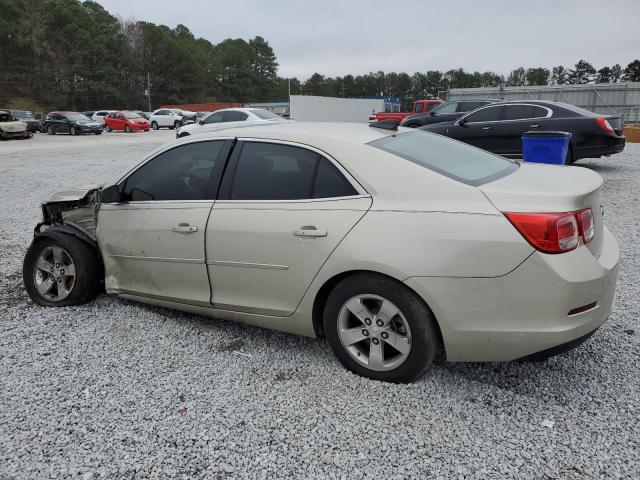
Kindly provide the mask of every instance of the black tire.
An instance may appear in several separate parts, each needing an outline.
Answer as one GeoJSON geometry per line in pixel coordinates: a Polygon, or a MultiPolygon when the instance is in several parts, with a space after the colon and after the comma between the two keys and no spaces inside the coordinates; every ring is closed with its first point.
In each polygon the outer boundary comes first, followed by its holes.
{"type": "Polygon", "coordinates": [[[45,306],[59,307],[83,304],[95,298],[101,289],[101,281],[102,269],[100,261],[95,251],[85,242],[68,234],[58,233],[51,233],[50,236],[43,236],[35,238],[26,253],[23,264],[23,280],[27,293],[34,303],[45,306]],[[75,279],[69,295],[61,301],[51,301],[41,296],[37,289],[35,267],[39,256],[46,248],[55,246],[60,247],[66,251],[71,258],[75,267],[75,279]]]}
{"type": "Polygon", "coordinates": [[[52,126],[50,124],[47,128],[47,134],[50,135],[55,135],[55,132],[52,126]]]}
{"type": "Polygon", "coordinates": [[[98,131],[93,133],[96,135],[101,135],[102,133],[102,131],[98,131]]]}
{"type": "Polygon", "coordinates": [[[106,124],[105,129],[107,132],[111,132],[112,130],[110,126],[108,124],[107,126],[106,124]]]}
{"type": "Polygon", "coordinates": [[[156,121],[152,121],[151,124],[151,128],[154,130],[158,130],[159,128],[159,127],[156,121]]]}
{"type": "Polygon", "coordinates": [[[417,128],[421,126],[422,125],[420,125],[416,123],[412,123],[404,125],[405,127],[410,128],[417,128]]]}
{"type": "Polygon", "coordinates": [[[76,128],[77,127],[71,127],[69,131],[70,135],[74,136],[78,134],[78,132],[76,128]]]}
{"type": "Polygon", "coordinates": [[[575,161],[574,155],[573,153],[573,149],[571,145],[569,145],[566,156],[564,164],[566,165],[570,165],[574,163],[575,161]]]}
{"type": "Polygon", "coordinates": [[[182,125],[183,124],[179,121],[175,121],[174,124],[173,128],[176,129],[180,128],[182,125]]]}
{"type": "Polygon", "coordinates": [[[130,127],[128,126],[130,125],[125,125],[124,132],[127,133],[131,133],[132,131],[130,127]]]}
{"type": "Polygon", "coordinates": [[[180,138],[182,138],[191,135],[188,133],[184,132],[180,134],[179,137],[180,138]]]}
{"type": "Polygon", "coordinates": [[[421,376],[431,365],[442,350],[440,336],[434,315],[422,299],[400,282],[382,275],[366,273],[351,275],[334,287],[327,300],[323,314],[323,322],[325,335],[334,353],[345,368],[359,375],[376,380],[398,383],[410,382],[421,376]],[[411,348],[405,360],[394,369],[383,371],[372,370],[355,360],[343,347],[338,334],[338,318],[343,305],[355,295],[372,294],[388,300],[397,306],[409,325],[411,332],[411,348]]]}

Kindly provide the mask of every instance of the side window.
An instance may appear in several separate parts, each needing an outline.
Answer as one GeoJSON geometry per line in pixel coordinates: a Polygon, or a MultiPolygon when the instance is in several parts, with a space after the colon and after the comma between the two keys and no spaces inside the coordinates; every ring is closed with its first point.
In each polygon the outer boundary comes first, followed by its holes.
{"type": "Polygon", "coordinates": [[[498,106],[494,107],[490,107],[484,108],[468,115],[464,120],[469,123],[474,122],[479,122],[496,121],[500,119],[500,115],[502,110],[502,106],[498,106]]]}
{"type": "Polygon", "coordinates": [[[421,103],[419,103],[415,105],[415,113],[422,113],[424,105],[421,103]]]}
{"type": "Polygon", "coordinates": [[[302,148],[286,145],[257,142],[244,144],[237,161],[229,196],[230,200],[287,200],[310,199],[313,194],[313,180],[319,155],[314,152],[302,148]]]}
{"type": "Polygon", "coordinates": [[[344,197],[354,195],[358,193],[351,184],[338,169],[338,168],[325,158],[320,158],[320,162],[318,166],[313,193],[313,198],[321,198],[344,197]]]}
{"type": "Polygon", "coordinates": [[[208,185],[219,180],[224,160],[218,158],[225,141],[205,141],[179,146],[160,154],[146,163],[127,178],[122,189],[124,199],[131,201],[186,200],[203,200],[208,199],[208,185]]]}
{"type": "Polygon", "coordinates": [[[546,117],[548,113],[547,109],[538,106],[534,106],[532,117],[533,118],[537,118],[546,117]]]}
{"type": "Polygon", "coordinates": [[[206,117],[204,121],[205,124],[209,124],[218,123],[222,122],[224,117],[224,112],[216,112],[206,117]]]}
{"type": "Polygon", "coordinates": [[[243,121],[244,121],[249,117],[246,113],[238,111],[226,111],[225,114],[224,122],[243,121]]]}
{"type": "Polygon", "coordinates": [[[456,112],[456,107],[457,109],[458,103],[456,102],[449,102],[447,103],[442,105],[434,112],[436,116],[442,114],[448,114],[456,112]]]}
{"type": "Polygon", "coordinates": [[[503,120],[520,120],[525,119],[532,118],[534,106],[530,105],[505,105],[503,112],[503,120]]]}
{"type": "Polygon", "coordinates": [[[484,105],[478,102],[459,102],[457,106],[456,111],[458,113],[464,113],[472,111],[484,105]]]}
{"type": "Polygon", "coordinates": [[[439,103],[432,103],[428,105],[427,111],[429,112],[433,110],[434,110],[442,104],[439,103]]]}

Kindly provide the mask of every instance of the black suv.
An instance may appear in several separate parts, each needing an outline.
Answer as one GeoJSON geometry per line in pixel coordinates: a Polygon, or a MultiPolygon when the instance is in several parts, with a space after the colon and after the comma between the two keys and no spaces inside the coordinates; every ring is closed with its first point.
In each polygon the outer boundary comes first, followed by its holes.
{"type": "Polygon", "coordinates": [[[66,133],[73,135],[88,133],[92,133],[98,135],[102,133],[104,126],[103,124],[92,120],[81,113],[66,111],[64,112],[51,112],[47,115],[44,126],[46,132],[50,135],[54,135],[58,133],[66,133]]]}
{"type": "Polygon", "coordinates": [[[499,100],[485,99],[468,99],[449,101],[442,104],[433,109],[428,112],[410,115],[404,118],[399,125],[404,127],[415,128],[427,125],[455,120],[466,113],[499,100]]]}

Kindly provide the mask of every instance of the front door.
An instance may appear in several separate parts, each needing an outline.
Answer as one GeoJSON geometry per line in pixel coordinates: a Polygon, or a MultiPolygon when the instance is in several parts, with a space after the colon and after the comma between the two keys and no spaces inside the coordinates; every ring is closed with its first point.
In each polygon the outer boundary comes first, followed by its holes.
{"type": "Polygon", "coordinates": [[[216,308],[277,316],[286,316],[294,312],[314,277],[336,246],[371,206],[371,199],[351,177],[331,160],[313,149],[281,142],[265,141],[248,141],[237,144],[225,173],[219,199],[214,206],[208,226],[206,239],[207,261],[212,287],[212,302],[216,308]]]}
{"type": "Polygon", "coordinates": [[[205,231],[230,144],[224,140],[209,140],[189,143],[165,150],[141,166],[119,183],[121,199],[118,203],[101,204],[98,217],[98,238],[105,268],[105,285],[108,292],[130,294],[198,305],[210,305],[210,287],[205,260],[205,231]]]}
{"type": "Polygon", "coordinates": [[[546,115],[549,111],[547,108],[530,104],[509,104],[504,106],[503,110],[502,117],[497,134],[500,142],[500,149],[497,153],[510,157],[518,157],[522,155],[522,135],[526,132],[531,131],[544,130],[548,120],[546,115]]]}
{"type": "Polygon", "coordinates": [[[477,110],[458,120],[454,125],[456,129],[454,138],[469,144],[489,151],[494,152],[497,147],[495,136],[501,114],[502,106],[489,106],[477,110]]]}

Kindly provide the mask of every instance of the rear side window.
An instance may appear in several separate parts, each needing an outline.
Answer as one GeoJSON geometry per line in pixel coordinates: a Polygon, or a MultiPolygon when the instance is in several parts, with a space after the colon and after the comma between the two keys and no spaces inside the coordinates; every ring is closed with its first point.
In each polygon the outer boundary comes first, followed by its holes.
{"type": "Polygon", "coordinates": [[[419,113],[423,112],[423,104],[421,103],[417,103],[415,107],[415,113],[419,113]]]}
{"type": "Polygon", "coordinates": [[[390,136],[371,142],[368,145],[385,151],[458,181],[473,186],[481,185],[503,177],[515,171],[519,168],[517,163],[485,151],[454,140],[424,131],[415,131],[390,136]]]}
{"type": "Polygon", "coordinates": [[[544,108],[539,106],[534,106],[533,113],[533,117],[531,118],[538,118],[545,117],[549,114],[548,113],[547,109],[544,108]]]}
{"type": "Polygon", "coordinates": [[[500,115],[502,110],[502,105],[497,107],[490,107],[484,108],[468,115],[465,119],[466,122],[479,122],[496,121],[500,119],[500,115]]]}
{"type": "Polygon", "coordinates": [[[458,103],[456,102],[449,102],[440,106],[436,109],[434,113],[437,115],[442,114],[448,114],[456,112],[456,107],[457,109],[458,103]]]}
{"type": "Polygon", "coordinates": [[[507,105],[503,107],[503,120],[519,120],[533,118],[534,105],[507,105]]]}
{"type": "Polygon", "coordinates": [[[223,160],[218,158],[225,141],[220,140],[192,143],[176,147],[160,154],[140,167],[127,178],[122,189],[124,199],[128,201],[191,200],[204,200],[210,198],[208,194],[210,182],[216,182],[221,174],[223,160]]]}
{"type": "Polygon", "coordinates": [[[328,198],[355,195],[357,192],[344,176],[330,161],[313,151],[294,146],[261,142],[247,142],[243,146],[238,158],[228,196],[230,200],[299,200],[315,198],[328,198]]]}
{"type": "Polygon", "coordinates": [[[224,122],[244,121],[249,117],[246,113],[238,111],[226,111],[225,114],[224,118],[224,122]]]}

